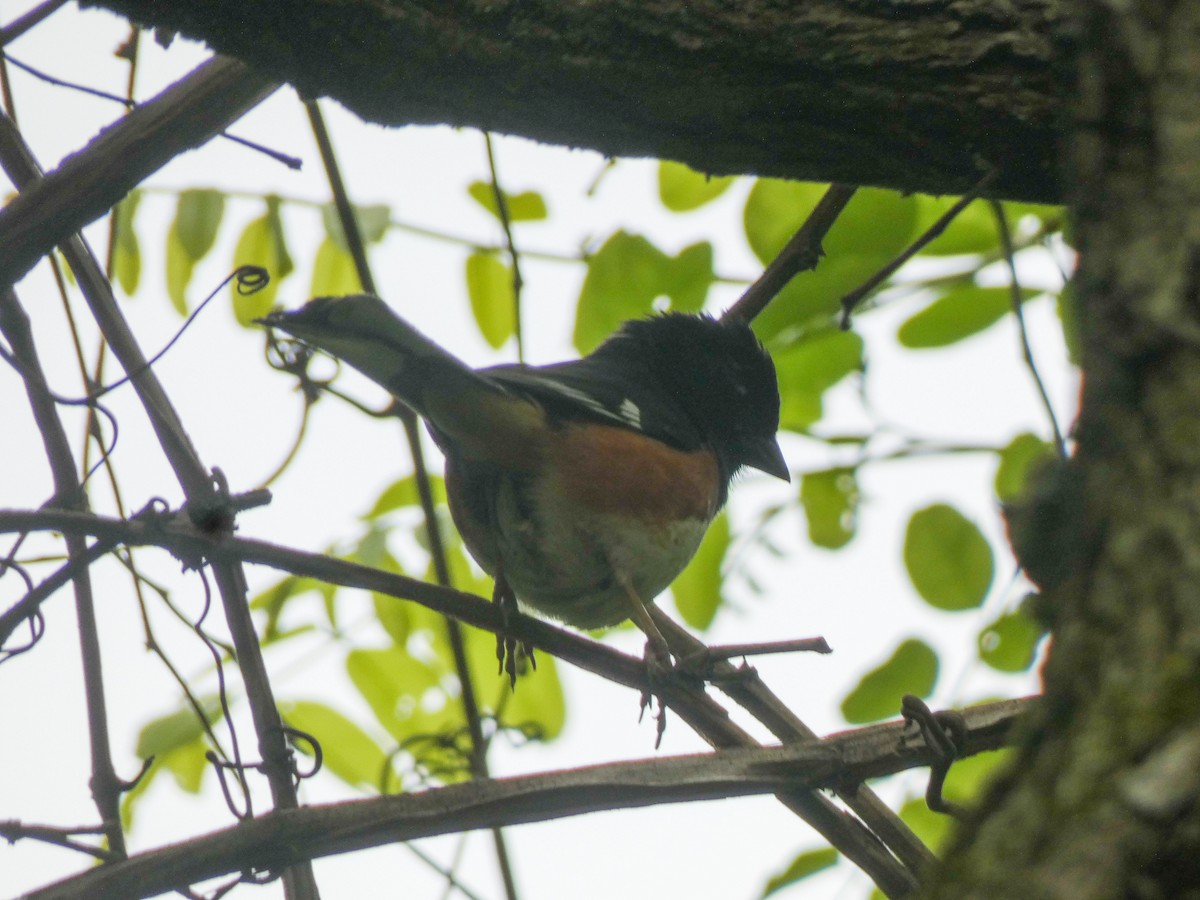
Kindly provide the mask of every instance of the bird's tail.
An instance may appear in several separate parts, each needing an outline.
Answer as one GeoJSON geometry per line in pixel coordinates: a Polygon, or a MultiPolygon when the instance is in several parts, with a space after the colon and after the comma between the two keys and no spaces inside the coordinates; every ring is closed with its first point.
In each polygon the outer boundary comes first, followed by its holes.
{"type": "Polygon", "coordinates": [[[540,423],[543,413],[534,404],[509,392],[434,343],[394,313],[380,298],[362,293],[353,296],[316,298],[294,312],[276,310],[259,322],[281,330],[351,365],[416,411],[470,456],[495,457],[497,440],[521,441],[529,429],[540,423]]]}

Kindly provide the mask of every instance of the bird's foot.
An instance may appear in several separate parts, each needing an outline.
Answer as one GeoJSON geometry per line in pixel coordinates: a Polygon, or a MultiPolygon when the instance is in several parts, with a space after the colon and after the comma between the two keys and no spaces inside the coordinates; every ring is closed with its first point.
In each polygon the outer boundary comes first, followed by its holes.
{"type": "Polygon", "coordinates": [[[497,634],[497,645],[498,675],[508,674],[511,688],[515,689],[518,675],[523,674],[531,669],[536,671],[536,659],[533,646],[529,642],[513,637],[510,632],[510,626],[513,618],[518,611],[515,595],[501,575],[496,578],[493,600],[499,608],[502,619],[502,629],[497,634]]]}

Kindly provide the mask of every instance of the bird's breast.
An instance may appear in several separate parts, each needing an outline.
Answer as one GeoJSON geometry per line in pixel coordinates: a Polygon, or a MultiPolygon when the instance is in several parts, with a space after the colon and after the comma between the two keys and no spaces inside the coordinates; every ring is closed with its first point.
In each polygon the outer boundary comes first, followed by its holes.
{"type": "Polygon", "coordinates": [[[628,619],[630,604],[621,580],[630,585],[645,604],[665,590],[692,558],[722,501],[724,484],[715,458],[709,451],[683,452],[629,430],[594,426],[567,427],[556,433],[546,456],[555,462],[532,479],[509,479],[497,493],[498,561],[519,600],[541,613],[584,629],[613,625],[628,619]]]}

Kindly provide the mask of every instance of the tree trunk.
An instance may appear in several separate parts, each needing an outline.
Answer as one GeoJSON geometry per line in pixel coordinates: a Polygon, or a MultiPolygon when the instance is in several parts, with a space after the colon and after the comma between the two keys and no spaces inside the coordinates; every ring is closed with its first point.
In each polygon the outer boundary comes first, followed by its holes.
{"type": "Polygon", "coordinates": [[[944,869],[937,897],[1055,897],[1068,898],[1195,897],[1200,890],[1200,191],[1200,3],[1080,3],[1077,60],[1076,134],[1071,155],[1080,258],[1077,287],[1084,324],[1086,384],[1075,460],[1041,478],[1036,505],[1013,523],[1033,532],[1016,535],[1016,544],[1045,547],[1032,567],[1048,575],[1044,607],[1055,634],[1045,673],[1047,704],[1029,730],[1015,766],[989,799],[944,869]]]}
{"type": "Polygon", "coordinates": [[[650,156],[680,160],[703,172],[763,175],[880,186],[939,194],[963,193],[994,168],[1000,172],[991,189],[995,196],[1049,202],[1061,200],[1056,152],[1060,124],[1055,34],[1060,17],[1057,0],[807,0],[803,3],[721,2],[714,0],[534,0],[458,3],[441,0],[104,0],[99,4],[143,22],[200,39],[311,95],[331,95],[369,121],[387,124],[438,123],[468,125],[618,156],[650,156]]]}

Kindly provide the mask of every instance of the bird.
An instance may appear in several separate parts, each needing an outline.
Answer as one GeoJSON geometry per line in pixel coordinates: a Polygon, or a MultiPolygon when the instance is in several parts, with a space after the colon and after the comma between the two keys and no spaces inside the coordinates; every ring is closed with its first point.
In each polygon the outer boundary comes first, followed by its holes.
{"type": "MultiPolygon", "coordinates": [[[[670,652],[647,608],[692,559],[711,521],[726,503],[732,479],[747,466],[789,482],[789,471],[778,442],[780,396],[773,361],[746,323],[671,311],[625,322],[586,357],[548,365],[503,364],[476,370],[420,333],[374,294],[358,294],[342,297],[316,297],[295,311],[276,310],[259,321],[354,367],[422,417],[445,459],[445,481],[450,513],[470,554],[495,581],[494,597],[507,617],[519,606],[583,630],[613,626],[630,619],[647,635],[647,658],[669,668],[670,652]]],[[[515,681],[515,643],[499,638],[500,669],[515,681]]]]}

